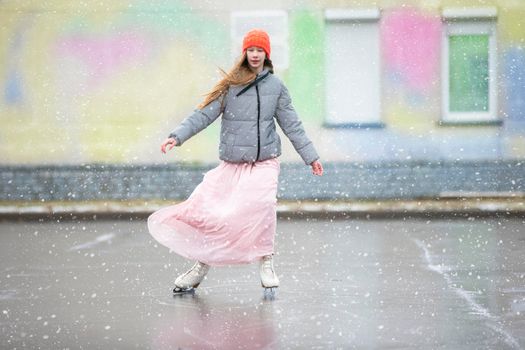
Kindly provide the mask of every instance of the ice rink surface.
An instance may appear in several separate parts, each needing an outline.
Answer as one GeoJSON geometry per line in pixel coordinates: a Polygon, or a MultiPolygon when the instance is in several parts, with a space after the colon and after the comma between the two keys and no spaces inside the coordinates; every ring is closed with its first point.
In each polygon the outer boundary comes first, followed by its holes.
{"type": "Polygon", "coordinates": [[[264,300],[256,264],[217,268],[213,268],[194,295],[172,296],[173,279],[192,265],[153,241],[146,228],[146,220],[51,221],[0,221],[1,272],[0,277],[0,349],[338,349],[525,349],[525,223],[522,218],[499,218],[362,220],[354,219],[325,220],[321,219],[297,220],[279,219],[277,228],[275,267],[282,283],[274,300],[264,300]]]}

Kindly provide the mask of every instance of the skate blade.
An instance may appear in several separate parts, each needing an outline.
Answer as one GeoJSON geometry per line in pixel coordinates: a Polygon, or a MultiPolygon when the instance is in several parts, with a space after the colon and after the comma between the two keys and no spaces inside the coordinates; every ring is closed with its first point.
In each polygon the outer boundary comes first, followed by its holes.
{"type": "Polygon", "coordinates": [[[195,293],[196,288],[201,284],[199,283],[191,287],[187,288],[183,288],[175,286],[174,290],[173,288],[173,293],[176,294],[182,294],[195,293]]]}
{"type": "Polygon", "coordinates": [[[192,287],[193,288],[183,288],[175,287],[173,290],[173,294],[176,295],[190,294],[194,294],[196,289],[192,287]]]}
{"type": "Polygon", "coordinates": [[[263,296],[264,300],[274,300],[277,288],[278,287],[267,287],[265,288],[264,289],[263,296]]]}

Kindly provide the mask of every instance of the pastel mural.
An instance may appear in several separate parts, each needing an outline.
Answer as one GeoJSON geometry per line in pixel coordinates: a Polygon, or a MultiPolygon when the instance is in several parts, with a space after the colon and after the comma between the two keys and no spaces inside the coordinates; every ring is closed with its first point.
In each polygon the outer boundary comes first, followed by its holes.
{"type": "Polygon", "coordinates": [[[433,118],[439,111],[439,100],[435,98],[439,93],[439,87],[441,56],[441,19],[437,14],[414,8],[394,8],[383,11],[381,25],[381,34],[382,59],[384,79],[384,118],[391,127],[404,133],[423,132],[434,126],[430,124],[433,118]]]}
{"type": "Polygon", "coordinates": [[[503,65],[505,68],[505,84],[506,88],[504,102],[506,105],[507,117],[512,120],[525,121],[525,48],[521,47],[515,47],[508,50],[504,55],[503,65]]]}
{"type": "Polygon", "coordinates": [[[439,78],[441,34],[441,19],[437,14],[423,12],[415,8],[405,8],[386,11],[381,26],[381,41],[383,53],[384,66],[393,81],[406,86],[417,93],[432,93],[433,84],[439,78]]]}
{"type": "MultiPolygon", "coordinates": [[[[168,133],[193,110],[220,75],[219,68],[227,69],[233,64],[231,16],[233,12],[262,10],[261,16],[274,9],[285,10],[287,20],[289,66],[276,72],[288,85],[295,106],[324,160],[346,161],[525,158],[525,34],[521,20],[525,15],[525,3],[509,0],[485,1],[481,9],[495,24],[497,71],[493,81],[489,74],[488,62],[492,50],[485,34],[449,36],[444,45],[443,35],[447,31],[442,9],[479,10],[479,1],[450,0],[421,2],[391,1],[365,1],[342,3],[330,0],[300,3],[274,2],[271,9],[261,8],[260,2],[212,3],[193,0],[119,0],[87,5],[81,2],[54,0],[43,3],[36,1],[0,2],[0,124],[0,164],[154,163],[179,161],[209,163],[217,161],[218,121],[168,157],[159,153],[159,144],[168,133]],[[380,128],[325,128],[327,106],[325,101],[327,59],[332,53],[326,52],[327,30],[326,9],[350,10],[351,16],[359,16],[371,9],[378,9],[377,29],[361,31],[359,35],[377,35],[378,50],[380,105],[380,128]],[[449,104],[452,113],[488,110],[491,87],[497,86],[497,121],[443,125],[443,79],[450,79],[449,104]],[[443,73],[443,47],[447,44],[449,75],[443,73]]],[[[284,140],[283,161],[299,161],[289,142],[284,140]]],[[[361,25],[360,19],[353,18],[350,28],[361,25]]]]}

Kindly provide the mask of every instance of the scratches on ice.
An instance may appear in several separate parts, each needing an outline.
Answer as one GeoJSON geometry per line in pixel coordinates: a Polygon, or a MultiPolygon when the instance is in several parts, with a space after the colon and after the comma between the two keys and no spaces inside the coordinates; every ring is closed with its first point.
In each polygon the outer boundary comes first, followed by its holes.
{"type": "Polygon", "coordinates": [[[11,289],[7,289],[5,290],[0,290],[0,301],[8,300],[17,298],[16,297],[18,293],[19,294],[17,290],[11,289]]]}
{"type": "Polygon", "coordinates": [[[80,244],[74,246],[69,249],[69,251],[75,251],[89,249],[94,247],[100,244],[105,242],[110,243],[112,239],[116,237],[116,233],[108,233],[110,234],[105,234],[97,236],[94,240],[90,241],[80,244]]]}
{"type": "Polygon", "coordinates": [[[487,319],[486,326],[496,332],[502,335],[505,341],[512,349],[522,349],[518,342],[510,333],[505,330],[500,318],[491,314],[490,311],[478,303],[473,297],[473,293],[456,286],[448,272],[450,270],[446,266],[434,264],[432,260],[431,255],[427,247],[422,241],[414,239],[416,245],[423,250],[425,261],[428,269],[437,273],[442,276],[445,280],[449,289],[453,290],[458,296],[467,302],[474,314],[477,314],[487,319]]]}

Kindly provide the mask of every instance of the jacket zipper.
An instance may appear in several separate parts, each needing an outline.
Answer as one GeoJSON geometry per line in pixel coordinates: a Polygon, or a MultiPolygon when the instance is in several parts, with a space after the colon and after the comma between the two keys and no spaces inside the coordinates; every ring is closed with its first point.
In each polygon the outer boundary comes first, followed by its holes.
{"type": "Polygon", "coordinates": [[[255,85],[257,97],[257,142],[257,152],[256,161],[260,160],[259,159],[260,153],[260,99],[258,85],[255,85]]]}

